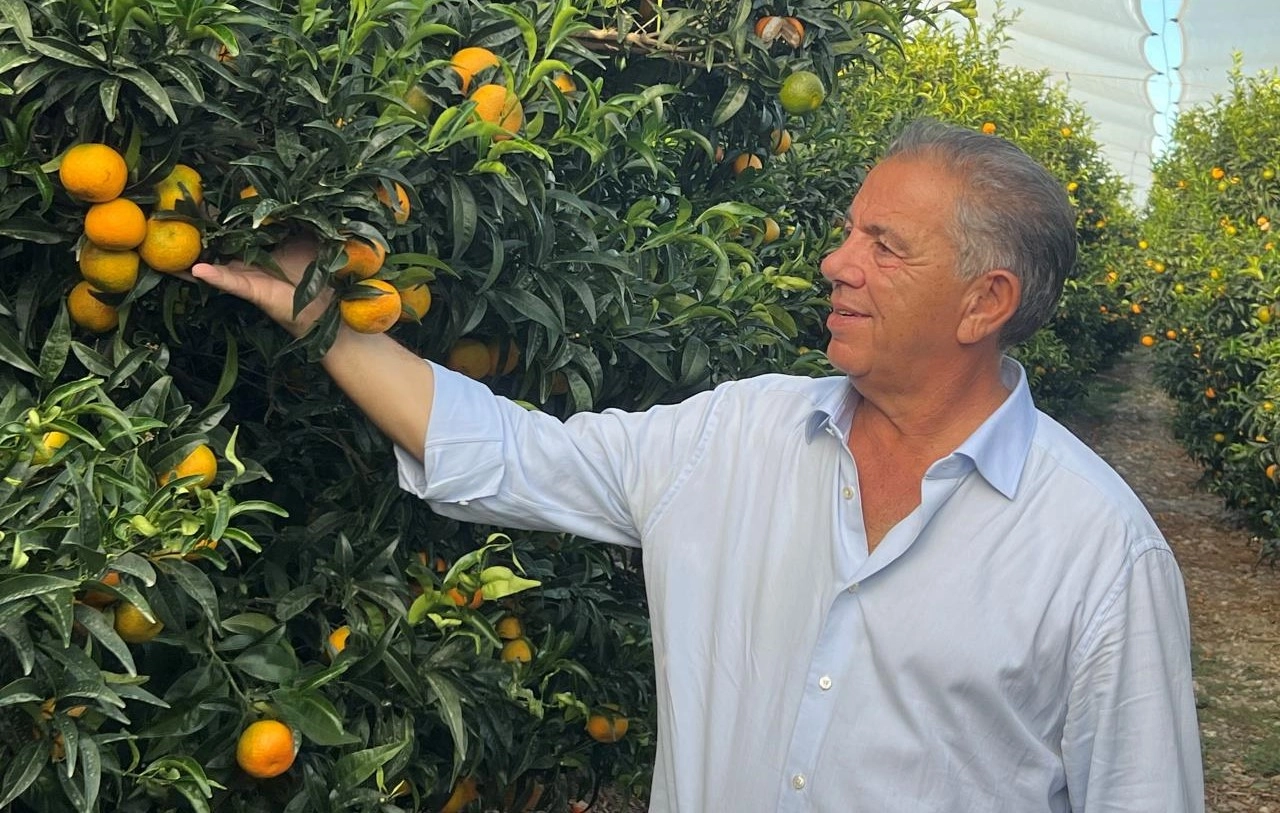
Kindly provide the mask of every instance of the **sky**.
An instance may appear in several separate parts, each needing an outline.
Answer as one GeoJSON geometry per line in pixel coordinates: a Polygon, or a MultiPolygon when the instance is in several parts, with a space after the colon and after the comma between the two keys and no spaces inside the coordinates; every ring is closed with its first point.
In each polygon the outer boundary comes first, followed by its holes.
{"type": "Polygon", "coordinates": [[[1182,90],[1181,81],[1175,69],[1182,64],[1183,45],[1181,28],[1175,20],[1183,0],[1142,0],[1141,7],[1144,18],[1154,35],[1144,41],[1144,55],[1155,72],[1148,81],[1147,92],[1155,110],[1153,117],[1154,128],[1153,155],[1157,157],[1163,152],[1168,143],[1182,90]]]}

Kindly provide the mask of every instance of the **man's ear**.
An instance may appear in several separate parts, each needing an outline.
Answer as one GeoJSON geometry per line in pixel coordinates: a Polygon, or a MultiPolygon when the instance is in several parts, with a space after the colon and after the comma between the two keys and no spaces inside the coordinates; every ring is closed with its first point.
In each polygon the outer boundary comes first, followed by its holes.
{"type": "Polygon", "coordinates": [[[957,340],[964,345],[975,344],[998,334],[1001,328],[1006,324],[1016,311],[1021,299],[1021,282],[1013,273],[1003,269],[997,269],[987,272],[976,279],[966,289],[962,316],[957,329],[957,340]]]}

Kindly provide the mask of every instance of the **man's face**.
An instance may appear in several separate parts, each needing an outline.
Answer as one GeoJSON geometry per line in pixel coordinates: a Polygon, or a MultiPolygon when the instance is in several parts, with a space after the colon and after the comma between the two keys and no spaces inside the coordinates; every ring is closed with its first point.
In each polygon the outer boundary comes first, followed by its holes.
{"type": "Polygon", "coordinates": [[[956,250],[948,233],[960,181],[925,157],[898,157],[884,161],[870,172],[847,213],[844,243],[824,259],[820,269],[832,286],[832,312],[826,323],[832,335],[827,354],[833,365],[859,382],[894,386],[936,370],[945,370],[962,347],[956,336],[967,285],[955,277],[956,250]]]}

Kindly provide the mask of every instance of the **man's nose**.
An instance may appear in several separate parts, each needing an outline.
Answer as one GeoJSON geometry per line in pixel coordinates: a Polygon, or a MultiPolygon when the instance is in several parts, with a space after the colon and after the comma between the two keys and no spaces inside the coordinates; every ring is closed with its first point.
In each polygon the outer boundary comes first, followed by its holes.
{"type": "Polygon", "coordinates": [[[820,264],[820,270],[824,277],[833,283],[840,283],[856,287],[861,286],[864,280],[859,259],[859,254],[855,237],[851,236],[845,240],[835,249],[824,257],[820,264]]]}

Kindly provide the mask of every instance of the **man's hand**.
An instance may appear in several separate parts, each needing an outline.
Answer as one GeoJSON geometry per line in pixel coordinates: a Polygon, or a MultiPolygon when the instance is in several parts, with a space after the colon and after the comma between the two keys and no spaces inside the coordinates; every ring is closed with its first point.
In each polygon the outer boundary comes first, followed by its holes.
{"type": "Polygon", "coordinates": [[[294,291],[308,265],[317,258],[317,249],[313,241],[299,239],[285,243],[272,254],[273,259],[286,276],[285,280],[264,269],[238,262],[221,265],[198,263],[191,270],[193,277],[256,305],[295,337],[303,336],[323,313],[331,298],[331,292],[326,289],[294,319],[293,312],[294,291]]]}

